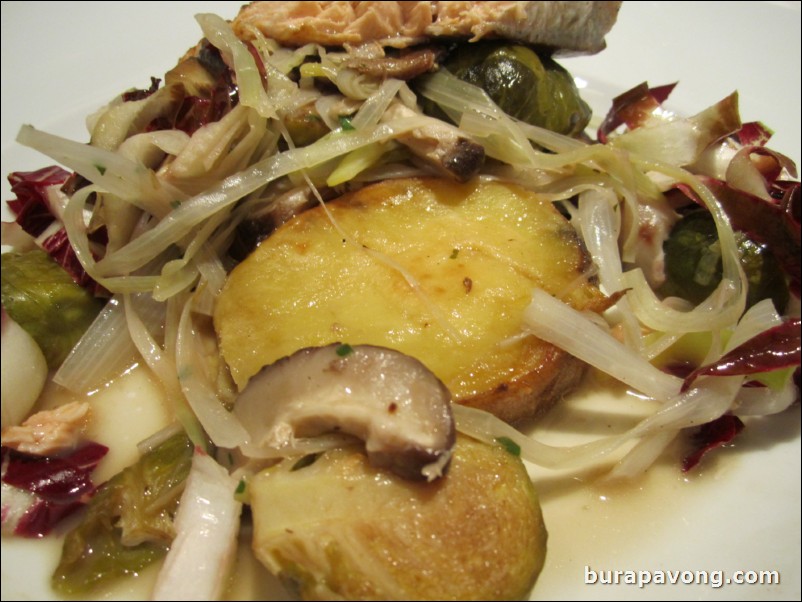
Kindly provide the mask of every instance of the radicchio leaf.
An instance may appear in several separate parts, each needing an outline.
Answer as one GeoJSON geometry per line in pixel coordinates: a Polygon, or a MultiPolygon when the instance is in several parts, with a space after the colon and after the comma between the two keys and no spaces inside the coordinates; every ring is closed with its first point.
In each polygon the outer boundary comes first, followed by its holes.
{"type": "Polygon", "coordinates": [[[141,100],[147,98],[157,91],[161,80],[159,78],[151,77],[151,86],[146,89],[136,89],[130,90],[122,94],[122,99],[124,102],[141,100]]]}
{"type": "Polygon", "coordinates": [[[599,142],[606,143],[609,134],[625,123],[629,129],[635,129],[649,119],[668,97],[676,86],[677,82],[652,88],[645,82],[618,96],[613,100],[612,107],[599,127],[597,134],[599,142]]]}
{"type": "Polygon", "coordinates": [[[51,531],[59,521],[82,506],[91,498],[96,488],[91,479],[91,473],[109,449],[97,443],[89,443],[66,455],[52,456],[38,456],[3,447],[2,452],[3,475],[2,482],[6,485],[32,493],[35,500],[28,508],[14,529],[14,534],[25,537],[42,537],[51,531]]]}
{"type": "Polygon", "coordinates": [[[70,243],[66,230],[62,228],[42,242],[43,249],[70,275],[77,284],[97,294],[102,289],[86,272],[77,257],[70,243]]]}
{"type": "Polygon", "coordinates": [[[682,471],[687,472],[693,469],[707,452],[732,441],[744,429],[744,423],[736,416],[726,414],[717,419],[702,425],[692,437],[692,441],[695,449],[685,457],[682,464],[682,471]]]}
{"type": "Polygon", "coordinates": [[[184,99],[175,115],[172,125],[173,128],[183,131],[190,136],[201,127],[210,123],[218,121],[236,104],[236,98],[232,96],[230,91],[225,85],[214,88],[208,98],[203,98],[196,96],[189,96],[184,99]]]}
{"type": "MultiPolygon", "coordinates": [[[[198,59],[205,69],[214,79],[214,85],[204,90],[201,95],[184,94],[174,111],[156,118],[146,126],[146,131],[177,129],[191,135],[201,127],[220,120],[238,103],[238,89],[233,80],[232,73],[221,56],[219,50],[204,40],[198,53],[198,59]]],[[[256,63],[263,75],[264,68],[259,57],[256,63]]],[[[254,51],[257,57],[259,53],[254,51]]]]}
{"type": "Polygon", "coordinates": [[[727,376],[756,374],[800,365],[800,318],[789,318],[782,323],[755,336],[724,355],[718,361],[700,367],[689,374],[683,382],[682,390],[686,391],[699,376],[727,376]]]}
{"type": "MultiPolygon", "coordinates": [[[[57,186],[61,187],[74,180],[70,173],[57,166],[52,166],[29,172],[13,172],[8,177],[12,192],[16,195],[15,199],[6,202],[14,215],[16,223],[26,232],[36,239],[55,223],[60,223],[57,213],[50,204],[48,189],[57,186]]],[[[105,296],[105,291],[85,271],[69,242],[66,231],[63,227],[59,227],[55,232],[39,242],[40,246],[69,274],[76,283],[98,296],[105,296]]],[[[105,245],[107,241],[105,227],[92,233],[91,237],[93,242],[105,245]]]]}
{"type": "Polygon", "coordinates": [[[768,128],[763,124],[759,122],[749,122],[743,124],[740,130],[734,134],[735,137],[742,146],[764,146],[769,140],[774,132],[768,128]]]}
{"type": "Polygon", "coordinates": [[[13,172],[8,177],[12,192],[16,195],[15,199],[7,201],[8,206],[16,218],[16,222],[29,234],[34,237],[38,237],[52,224],[55,219],[48,201],[47,189],[53,186],[59,186],[64,184],[70,176],[69,172],[57,166],[51,166],[30,172],[13,172]]]}

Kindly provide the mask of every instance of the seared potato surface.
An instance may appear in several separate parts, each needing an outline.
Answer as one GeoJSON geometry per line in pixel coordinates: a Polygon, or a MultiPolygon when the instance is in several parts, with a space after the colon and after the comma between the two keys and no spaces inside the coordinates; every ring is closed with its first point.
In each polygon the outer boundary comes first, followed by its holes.
{"type": "Polygon", "coordinates": [[[327,204],[334,223],[321,207],[306,211],[278,229],[232,272],[219,298],[214,319],[223,355],[239,388],[263,367],[301,348],[340,342],[386,346],[418,358],[446,384],[456,401],[485,409],[512,423],[529,417],[569,390],[581,375],[584,367],[569,355],[533,337],[521,338],[521,319],[534,287],[541,287],[580,309],[601,307],[603,296],[583,275],[589,263],[572,227],[548,200],[513,184],[479,179],[463,184],[433,178],[390,180],[363,188],[327,204]]]}

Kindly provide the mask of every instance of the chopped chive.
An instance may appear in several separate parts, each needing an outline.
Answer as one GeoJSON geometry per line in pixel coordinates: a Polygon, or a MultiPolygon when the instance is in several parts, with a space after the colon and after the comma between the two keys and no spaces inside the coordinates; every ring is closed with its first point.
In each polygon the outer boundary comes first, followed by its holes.
{"type": "Polygon", "coordinates": [[[299,459],[291,468],[291,472],[302,469],[311,465],[316,461],[321,454],[319,453],[315,453],[313,454],[309,454],[299,459]]]}
{"type": "Polygon", "coordinates": [[[340,126],[343,131],[351,131],[356,130],[352,124],[351,117],[346,115],[341,115],[338,119],[340,126]]]}
{"type": "Polygon", "coordinates": [[[107,168],[104,166],[99,164],[95,164],[94,166],[100,174],[101,176],[105,174],[107,168]]]}
{"type": "Polygon", "coordinates": [[[510,438],[505,436],[503,436],[495,439],[496,442],[506,449],[506,451],[515,456],[520,456],[521,450],[520,446],[510,438]]]}
{"type": "Polygon", "coordinates": [[[244,493],[246,488],[246,483],[245,479],[240,479],[240,480],[235,491],[235,495],[240,495],[244,493]]]}
{"type": "Polygon", "coordinates": [[[354,348],[347,344],[340,344],[336,350],[336,354],[340,357],[344,357],[354,352],[354,348]]]}

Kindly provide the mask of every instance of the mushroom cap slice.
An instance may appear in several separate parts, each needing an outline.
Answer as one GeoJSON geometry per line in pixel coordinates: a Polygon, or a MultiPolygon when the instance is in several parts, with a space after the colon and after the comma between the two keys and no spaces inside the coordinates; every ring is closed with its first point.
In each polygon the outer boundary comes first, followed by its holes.
{"type": "Polygon", "coordinates": [[[259,458],[265,449],[291,449],[295,438],[315,436],[331,432],[342,432],[362,439],[371,464],[389,469],[404,478],[432,480],[442,475],[449,462],[456,435],[449,391],[441,381],[417,359],[391,349],[369,345],[350,346],[336,343],[320,347],[304,348],[264,368],[251,379],[236,400],[234,411],[249,433],[250,440],[241,448],[246,455],[259,458]]]}

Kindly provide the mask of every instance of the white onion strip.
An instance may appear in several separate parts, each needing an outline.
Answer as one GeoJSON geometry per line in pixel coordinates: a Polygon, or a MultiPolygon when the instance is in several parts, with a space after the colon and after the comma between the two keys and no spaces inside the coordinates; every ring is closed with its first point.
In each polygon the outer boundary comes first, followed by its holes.
{"type": "Polygon", "coordinates": [[[536,465],[552,469],[572,469],[600,462],[633,440],[661,432],[675,432],[681,429],[700,425],[718,418],[730,408],[742,381],[740,377],[706,378],[699,386],[668,400],[665,406],[624,433],[595,440],[584,444],[562,447],[548,445],[522,433],[488,412],[456,404],[452,406],[458,430],[481,441],[494,444],[501,437],[509,438],[520,446],[522,458],[536,465]]]}
{"type": "Polygon", "coordinates": [[[266,118],[276,118],[276,112],[267,95],[255,60],[244,43],[236,36],[228,23],[220,17],[214,14],[207,13],[196,15],[196,20],[200,25],[205,37],[229,59],[233,65],[239,92],[240,102],[245,106],[252,107],[262,116],[266,118]]]}
{"type": "Polygon", "coordinates": [[[53,378],[54,382],[75,393],[87,393],[99,387],[137,362],[137,351],[129,335],[121,298],[116,296],[109,300],[57,371],[53,378]]]}
{"type": "Polygon", "coordinates": [[[170,202],[184,198],[183,193],[157,178],[154,172],[143,165],[128,159],[121,154],[88,145],[37,130],[28,124],[20,128],[16,142],[34,149],[75,171],[99,187],[157,216],[165,215],[169,211],[170,202]]]}
{"type": "Polygon", "coordinates": [[[460,129],[466,133],[487,139],[486,151],[491,155],[514,164],[533,165],[537,154],[532,147],[528,139],[512,119],[493,102],[484,90],[461,80],[442,68],[434,73],[420,77],[417,82],[419,93],[435,102],[457,119],[460,129]]]}
{"type": "Polygon", "coordinates": [[[603,330],[586,316],[540,289],[534,289],[532,296],[532,301],[524,313],[525,328],[537,337],[555,345],[588,364],[610,375],[647,396],[659,400],[668,399],[679,392],[682,383],[681,379],[662,372],[653,366],[639,354],[625,346],[611,335],[603,330]]]}
{"type": "Polygon", "coordinates": [[[740,263],[734,233],[725,212],[716,198],[698,179],[682,169],[662,163],[632,156],[631,161],[643,170],[661,173],[691,187],[707,208],[714,219],[721,248],[723,271],[721,283],[707,300],[692,310],[685,312],[673,309],[659,299],[649,285],[640,269],[630,270],[623,275],[625,285],[632,290],[628,294],[635,312],[641,322],[648,327],[661,332],[700,332],[720,330],[735,325],[743,312],[746,298],[746,278],[740,263]]]}
{"type": "Polygon", "coordinates": [[[239,482],[209,456],[196,450],[175,520],[176,534],[157,579],[151,600],[218,600],[222,598],[230,571],[235,561],[242,503],[235,499],[235,490],[239,482]]]}
{"type": "MultiPolygon", "coordinates": [[[[621,256],[619,250],[620,218],[618,199],[611,189],[598,187],[582,192],[579,196],[577,216],[584,243],[598,269],[600,289],[608,295],[624,290],[622,280],[623,273],[621,256]]],[[[628,299],[624,296],[617,303],[627,345],[642,355],[643,347],[640,325],[630,308],[628,299]]]]}
{"type": "Polygon", "coordinates": [[[125,295],[124,300],[125,317],[131,339],[145,362],[161,383],[168,403],[171,410],[184,427],[190,437],[196,445],[204,445],[205,441],[197,425],[197,420],[186,404],[179,385],[175,364],[154,339],[139,316],[129,296],[125,295]]]}
{"type": "Polygon", "coordinates": [[[217,447],[236,448],[248,440],[247,432],[236,416],[227,410],[206,377],[204,367],[197,346],[201,344],[201,337],[194,327],[192,316],[194,296],[185,303],[180,319],[176,343],[176,357],[177,373],[180,378],[180,388],[195,415],[211,440],[217,447]]]}
{"type": "Polygon", "coordinates": [[[388,140],[425,124],[425,117],[410,117],[382,124],[374,128],[326,137],[311,145],[286,151],[269,157],[240,172],[227,177],[219,184],[183,203],[163,219],[151,230],[143,234],[116,252],[105,257],[97,262],[97,268],[105,275],[129,273],[144,265],[170,246],[177,243],[196,229],[199,224],[217,212],[230,206],[248,194],[283,176],[310,168],[369,144],[388,140]]]}
{"type": "Polygon", "coordinates": [[[632,478],[641,474],[657,460],[666,448],[678,435],[679,429],[669,429],[653,433],[642,438],[613,468],[605,478],[610,479],[619,479],[632,478]]]}
{"type": "Polygon", "coordinates": [[[379,89],[367,99],[363,103],[351,121],[351,125],[356,129],[360,129],[366,127],[372,127],[379,123],[387,108],[398,93],[401,88],[403,81],[391,78],[382,83],[379,89]]]}

